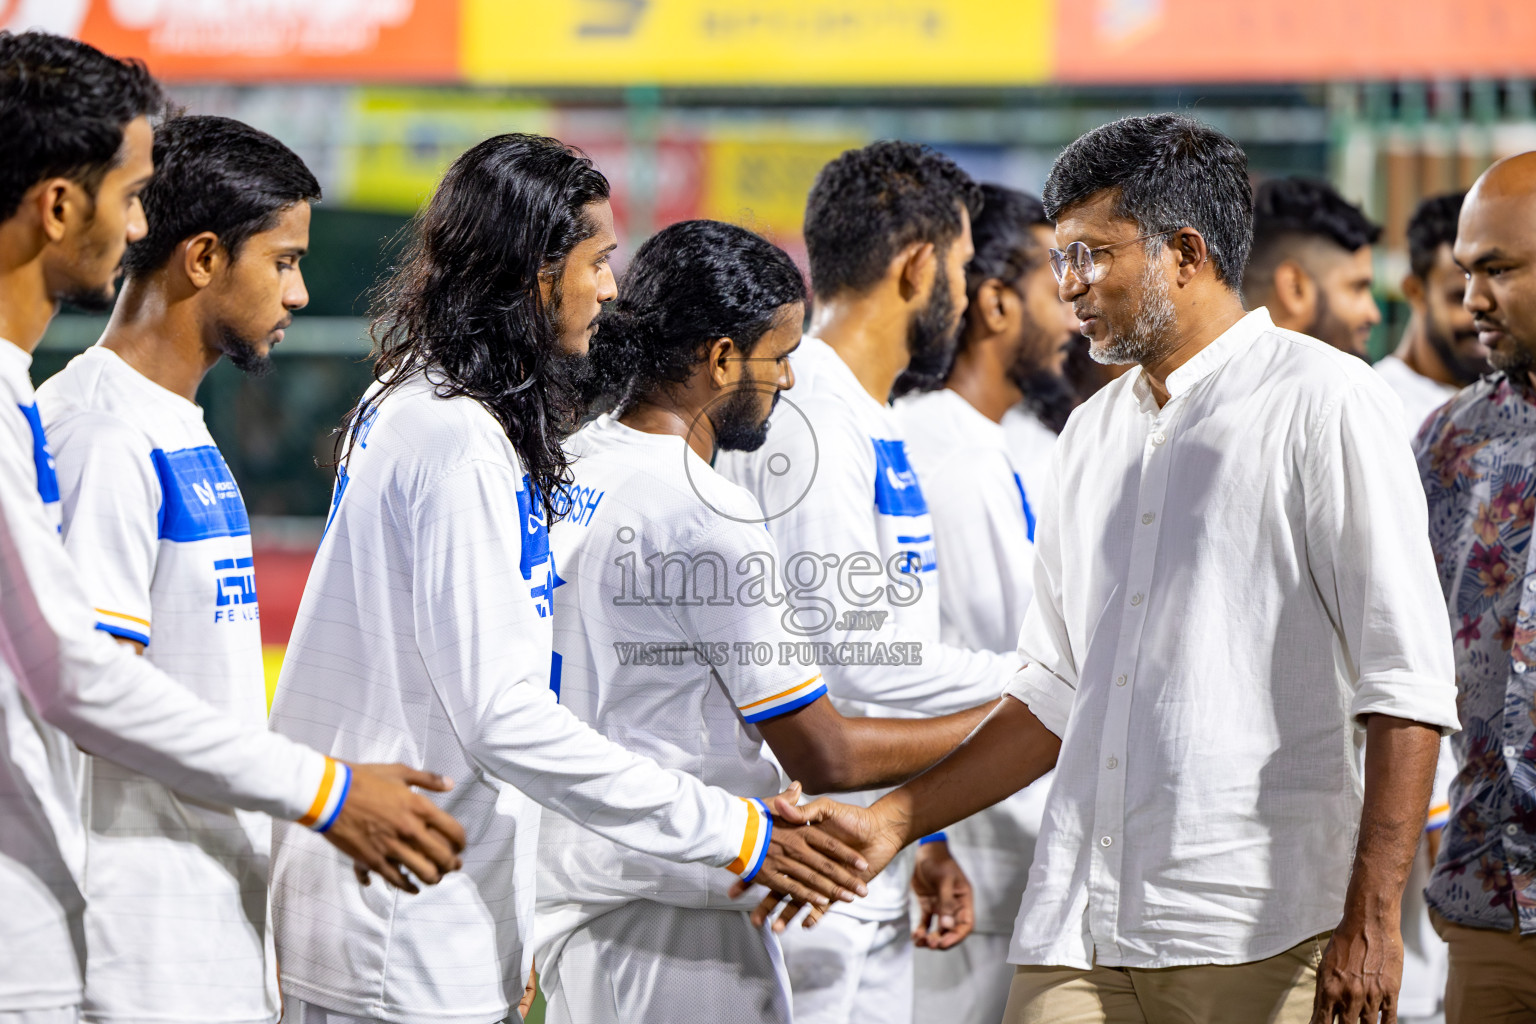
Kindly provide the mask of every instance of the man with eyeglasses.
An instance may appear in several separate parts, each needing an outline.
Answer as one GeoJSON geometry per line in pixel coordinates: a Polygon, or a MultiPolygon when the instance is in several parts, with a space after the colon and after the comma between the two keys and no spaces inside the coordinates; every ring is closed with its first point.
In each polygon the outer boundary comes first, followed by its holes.
{"type": "Polygon", "coordinates": [[[1162,115],[1121,120],[1085,134],[1058,157],[1043,194],[1056,226],[1055,269],[1099,361],[1139,364],[1077,410],[1057,446],[1058,504],[1040,514],[1032,600],[1019,640],[1022,669],[997,709],[954,754],[864,811],[848,808],[839,816],[875,868],[908,842],[985,808],[1058,766],[1008,959],[1018,965],[1004,1021],[1024,1024],[1392,1021],[1403,962],[1399,904],[1425,818],[1440,732],[1458,727],[1450,633],[1396,399],[1369,366],[1312,338],[1276,328],[1263,308],[1245,314],[1237,290],[1252,223],[1245,154],[1227,137],[1188,118],[1162,115]],[[1355,753],[1367,735],[1363,778],[1355,753]]]}

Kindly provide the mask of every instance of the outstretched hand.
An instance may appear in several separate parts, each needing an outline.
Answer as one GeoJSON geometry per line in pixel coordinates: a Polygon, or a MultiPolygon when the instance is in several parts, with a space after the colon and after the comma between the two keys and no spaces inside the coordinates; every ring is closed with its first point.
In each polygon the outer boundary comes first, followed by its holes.
{"type": "Polygon", "coordinates": [[[351,786],[334,824],[323,836],[353,860],[359,880],[366,885],[369,871],[376,871],[391,884],[413,894],[419,891],[413,880],[435,885],[447,873],[459,869],[466,836],[461,824],[411,787],[444,793],[454,787],[451,779],[398,764],[353,764],[351,786]]]}
{"type": "Polygon", "coordinates": [[[913,933],[913,942],[920,947],[938,950],[950,949],[969,935],[974,927],[975,919],[973,890],[959,863],[949,852],[946,841],[933,841],[919,847],[911,884],[919,903],[921,917],[913,933]]]}
{"type": "Polygon", "coordinates": [[[857,850],[827,832],[809,826],[808,820],[794,811],[801,792],[800,783],[792,783],[789,789],[765,802],[773,818],[773,828],[762,866],[750,880],[738,880],[729,891],[732,897],[740,896],[754,885],[766,886],[774,895],[770,899],[790,898],[799,906],[810,905],[818,918],[834,900],[849,902],[868,893],[861,875],[869,865],[857,850]]]}
{"type": "MultiPolygon", "coordinates": [[[[841,859],[859,872],[856,890],[861,897],[868,892],[862,883],[878,874],[902,847],[895,828],[872,810],[823,798],[803,806],[795,806],[799,788],[797,783],[791,789],[767,802],[775,818],[775,837],[782,830],[793,830],[818,842],[831,841],[851,854],[852,859],[841,859]]],[[[759,927],[779,912],[773,926],[775,932],[782,932],[803,907],[811,907],[801,926],[811,928],[826,911],[829,904],[806,899],[796,893],[770,886],[771,893],[752,911],[751,920],[759,927]]],[[[732,889],[732,896],[743,894],[749,886],[739,883],[732,889]]]]}

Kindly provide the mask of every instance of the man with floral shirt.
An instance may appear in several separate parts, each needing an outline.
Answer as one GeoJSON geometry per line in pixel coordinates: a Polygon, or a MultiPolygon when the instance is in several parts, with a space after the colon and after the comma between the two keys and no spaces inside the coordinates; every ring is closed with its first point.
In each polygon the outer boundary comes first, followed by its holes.
{"type": "Polygon", "coordinates": [[[1453,626],[1462,731],[1451,738],[1461,768],[1451,788],[1452,814],[1426,894],[1438,929],[1450,946],[1450,972],[1446,998],[1446,1024],[1536,1020],[1536,670],[1536,548],[1531,542],[1536,500],[1536,151],[1500,161],[1482,176],[1464,202],[1453,253],[1467,280],[1464,302],[1498,372],[1465,389],[1426,423],[1418,439],[1418,457],[1430,514],[1430,533],[1453,626]]]}

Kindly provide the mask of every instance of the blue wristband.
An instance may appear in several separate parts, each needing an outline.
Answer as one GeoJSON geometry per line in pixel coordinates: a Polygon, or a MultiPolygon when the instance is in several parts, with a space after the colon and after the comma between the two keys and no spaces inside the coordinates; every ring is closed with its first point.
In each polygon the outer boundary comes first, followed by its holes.
{"type": "Polygon", "coordinates": [[[925,845],[936,842],[947,842],[947,834],[941,831],[926,836],[919,840],[919,845],[925,845]]]}

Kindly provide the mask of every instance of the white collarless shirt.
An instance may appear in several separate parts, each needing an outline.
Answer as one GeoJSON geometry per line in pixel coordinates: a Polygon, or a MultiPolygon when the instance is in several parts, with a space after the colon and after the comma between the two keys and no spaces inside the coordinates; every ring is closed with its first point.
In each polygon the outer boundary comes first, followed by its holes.
{"type": "Polygon", "coordinates": [[[1421,375],[1396,355],[1388,355],[1374,364],[1374,369],[1389,385],[1401,402],[1410,440],[1416,437],[1425,420],[1458,393],[1457,388],[1421,375]]]}
{"type": "Polygon", "coordinates": [[[1362,716],[1380,713],[1454,730],[1457,724],[1449,627],[1428,542],[1425,501],[1392,394],[1367,365],[1300,334],[1275,328],[1261,308],[1249,314],[1169,377],[1170,401],[1159,409],[1139,370],[1108,385],[1074,414],[1057,448],[1058,507],[1043,514],[1037,535],[1036,594],[1020,637],[1020,656],[1028,663],[1010,688],[1064,743],[1010,953],[1014,963],[1149,967],[1251,963],[1336,926],[1341,915],[1361,806],[1362,784],[1356,757],[1362,716]]]}

